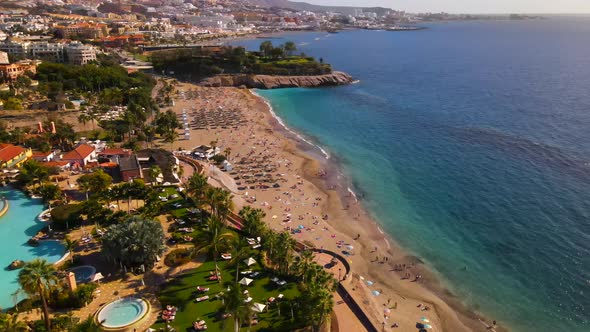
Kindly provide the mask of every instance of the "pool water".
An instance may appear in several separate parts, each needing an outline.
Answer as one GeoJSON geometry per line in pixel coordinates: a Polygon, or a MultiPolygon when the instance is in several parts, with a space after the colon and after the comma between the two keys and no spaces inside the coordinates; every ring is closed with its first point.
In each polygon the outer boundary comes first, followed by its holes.
{"type": "Polygon", "coordinates": [[[139,298],[127,297],[112,302],[103,307],[97,314],[96,320],[101,323],[104,328],[118,328],[130,325],[141,319],[148,311],[148,303],[144,300],[139,298]]]}
{"type": "Polygon", "coordinates": [[[75,276],[76,283],[86,283],[91,281],[91,280],[94,276],[96,272],[96,268],[90,265],[84,265],[82,266],[75,267],[69,270],[68,272],[72,272],[76,275],[75,276]]]}
{"type": "MultiPolygon", "coordinates": [[[[41,241],[38,247],[31,247],[26,242],[46,225],[36,217],[44,210],[41,200],[35,199],[31,199],[22,192],[11,188],[3,188],[2,193],[8,201],[8,210],[5,215],[0,217],[0,250],[2,253],[0,256],[0,308],[5,309],[15,306],[15,301],[12,295],[20,288],[17,281],[19,270],[8,271],[6,268],[11,262],[18,259],[27,262],[39,257],[52,263],[56,262],[64,255],[65,251],[63,244],[57,241],[41,241]]],[[[20,300],[24,297],[22,295],[15,300],[20,300]]]]}

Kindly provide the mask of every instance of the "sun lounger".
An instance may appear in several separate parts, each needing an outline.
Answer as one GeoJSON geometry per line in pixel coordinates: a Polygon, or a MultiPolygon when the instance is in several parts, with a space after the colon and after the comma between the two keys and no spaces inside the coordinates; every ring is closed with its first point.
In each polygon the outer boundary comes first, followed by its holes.
{"type": "Polygon", "coordinates": [[[207,295],[204,296],[196,298],[196,302],[201,302],[209,299],[209,296],[207,295]]]}
{"type": "Polygon", "coordinates": [[[285,281],[281,281],[283,280],[279,281],[276,283],[280,286],[282,286],[288,283],[285,281]]]}
{"type": "Polygon", "coordinates": [[[249,275],[253,278],[254,278],[258,276],[259,274],[260,276],[260,272],[256,271],[258,272],[254,272],[249,275]]]}
{"type": "Polygon", "coordinates": [[[252,297],[249,297],[245,299],[244,302],[247,303],[251,302],[253,299],[252,297]]]}
{"type": "Polygon", "coordinates": [[[280,280],[276,277],[273,278],[269,280],[271,280],[271,281],[276,283],[280,280]]]}
{"type": "Polygon", "coordinates": [[[216,275],[212,275],[214,276],[211,276],[207,279],[210,281],[216,281],[220,279],[221,279],[221,277],[216,275]]]}
{"type": "Polygon", "coordinates": [[[261,247],[261,245],[259,244],[252,246],[252,249],[257,249],[261,247]]]}
{"type": "Polygon", "coordinates": [[[221,255],[222,259],[226,260],[230,260],[232,259],[232,255],[227,253],[221,255]]]}

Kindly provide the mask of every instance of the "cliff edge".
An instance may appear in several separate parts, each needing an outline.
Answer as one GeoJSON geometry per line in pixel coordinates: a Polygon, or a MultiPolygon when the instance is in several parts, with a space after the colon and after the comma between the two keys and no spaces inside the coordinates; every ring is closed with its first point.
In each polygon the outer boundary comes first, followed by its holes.
{"type": "Polygon", "coordinates": [[[260,75],[235,74],[223,75],[219,75],[207,78],[199,82],[199,85],[207,87],[237,87],[244,86],[248,88],[267,89],[285,88],[306,87],[314,87],[335,86],[349,84],[353,82],[352,77],[346,73],[335,71],[330,74],[309,76],[282,76],[260,75]]]}

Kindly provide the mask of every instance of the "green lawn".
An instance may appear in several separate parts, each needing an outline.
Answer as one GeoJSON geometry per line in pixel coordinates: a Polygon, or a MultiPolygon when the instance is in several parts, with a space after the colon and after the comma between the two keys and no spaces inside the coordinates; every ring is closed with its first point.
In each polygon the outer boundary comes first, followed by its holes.
{"type": "MultiPolygon", "coordinates": [[[[159,295],[159,300],[163,306],[173,305],[178,308],[175,320],[170,324],[178,331],[184,331],[191,330],[192,323],[197,320],[205,320],[209,331],[233,331],[233,319],[220,320],[218,313],[222,305],[221,299],[216,298],[215,295],[220,295],[228,286],[235,287],[235,268],[229,267],[226,261],[218,262],[222,272],[222,283],[207,280],[215,266],[212,261],[208,261],[199,268],[181,276],[165,285],[159,295]],[[211,299],[196,303],[195,299],[201,295],[196,292],[197,285],[211,289],[206,293],[211,299]]],[[[256,302],[266,304],[269,297],[277,298],[279,294],[283,294],[284,298],[268,307],[268,311],[258,314],[259,324],[251,327],[250,331],[288,331],[296,327],[291,320],[291,303],[300,293],[295,282],[290,282],[280,288],[270,280],[273,276],[271,271],[265,271],[257,262],[247,269],[262,272],[249,286],[241,286],[243,290],[247,289],[252,300],[247,306],[256,302]],[[280,306],[280,317],[278,306],[280,306]]],[[[152,327],[158,330],[164,326],[164,322],[160,320],[152,327]]],[[[240,263],[240,270],[246,269],[245,264],[240,263]]],[[[241,329],[245,331],[249,328],[245,326],[241,329]]],[[[242,278],[241,274],[238,280],[242,278]]]]}

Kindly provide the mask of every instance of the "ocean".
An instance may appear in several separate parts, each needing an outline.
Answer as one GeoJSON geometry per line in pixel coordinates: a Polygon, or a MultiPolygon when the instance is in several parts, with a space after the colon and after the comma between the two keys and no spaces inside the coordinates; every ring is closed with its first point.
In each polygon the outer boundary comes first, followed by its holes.
{"type": "MultiPolygon", "coordinates": [[[[340,165],[365,206],[389,234],[406,249],[420,257],[432,268],[446,286],[470,308],[516,331],[551,331],[588,332],[590,326],[590,17],[551,17],[546,20],[510,21],[480,21],[430,24],[427,30],[413,32],[349,31],[332,34],[314,32],[285,35],[271,42],[295,41],[300,51],[319,58],[352,75],[361,82],[349,86],[315,89],[285,89],[256,92],[269,100],[275,112],[286,124],[326,150],[340,165]]],[[[233,43],[257,49],[262,38],[233,43]]]]}

